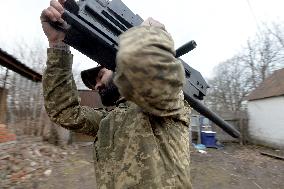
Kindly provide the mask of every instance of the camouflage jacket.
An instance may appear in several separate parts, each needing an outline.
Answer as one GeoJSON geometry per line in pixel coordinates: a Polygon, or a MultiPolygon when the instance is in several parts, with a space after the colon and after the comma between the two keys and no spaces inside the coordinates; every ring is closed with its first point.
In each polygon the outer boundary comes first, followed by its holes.
{"type": "Polygon", "coordinates": [[[72,64],[72,54],[48,48],[48,57],[47,66],[43,76],[43,87],[46,110],[51,120],[65,128],[97,137],[94,146],[95,171],[98,188],[116,188],[120,189],[133,188],[191,188],[190,175],[189,132],[188,133],[190,108],[183,99],[182,88],[184,81],[184,71],[182,66],[174,56],[174,48],[173,41],[168,33],[158,28],[142,26],[128,30],[120,38],[119,50],[117,56],[117,68],[114,80],[120,92],[128,101],[121,103],[111,111],[81,106],[71,70],[72,64]]]}

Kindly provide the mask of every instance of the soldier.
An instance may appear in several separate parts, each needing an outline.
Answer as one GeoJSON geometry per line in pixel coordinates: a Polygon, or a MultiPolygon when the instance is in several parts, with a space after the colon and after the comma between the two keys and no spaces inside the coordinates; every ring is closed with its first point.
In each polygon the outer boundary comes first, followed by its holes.
{"type": "Polygon", "coordinates": [[[46,110],[52,121],[65,128],[96,137],[94,148],[95,169],[98,188],[187,188],[191,188],[190,173],[189,135],[188,131],[190,107],[183,99],[182,87],[185,81],[184,70],[182,65],[175,57],[174,43],[170,35],[162,24],[150,18],[140,26],[130,29],[121,35],[119,41],[119,48],[116,61],[117,65],[115,73],[105,68],[94,69],[93,82],[89,83],[89,87],[97,89],[102,98],[102,102],[106,105],[115,105],[115,108],[110,111],[81,106],[72,73],[72,55],[67,45],[62,42],[66,34],[53,28],[49,23],[57,21],[63,23],[61,16],[63,12],[62,4],[65,0],[52,0],[49,7],[42,12],[41,19],[42,26],[49,42],[49,47],[47,51],[48,58],[46,68],[43,75],[43,91],[46,110]]]}

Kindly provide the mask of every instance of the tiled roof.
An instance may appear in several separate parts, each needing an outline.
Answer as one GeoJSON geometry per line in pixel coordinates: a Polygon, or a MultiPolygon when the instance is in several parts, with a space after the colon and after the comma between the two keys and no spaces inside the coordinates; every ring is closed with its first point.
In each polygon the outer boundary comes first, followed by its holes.
{"type": "Polygon", "coordinates": [[[250,101],[255,100],[272,97],[281,96],[283,95],[284,97],[284,68],[274,72],[273,74],[266,79],[253,91],[250,94],[246,99],[250,101]]]}

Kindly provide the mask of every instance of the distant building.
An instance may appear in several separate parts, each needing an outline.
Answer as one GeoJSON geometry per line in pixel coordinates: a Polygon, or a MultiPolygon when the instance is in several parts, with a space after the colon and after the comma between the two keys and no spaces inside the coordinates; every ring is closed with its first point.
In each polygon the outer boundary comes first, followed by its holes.
{"type": "MultiPolygon", "coordinates": [[[[99,94],[95,91],[89,90],[78,90],[81,101],[80,102],[81,107],[82,106],[86,106],[94,108],[99,108],[103,107],[102,103],[101,102],[99,94]]],[[[72,141],[77,142],[87,142],[94,141],[95,138],[90,136],[85,135],[80,133],[77,133],[73,132],[72,135],[72,141]]]]}
{"type": "Polygon", "coordinates": [[[274,72],[273,74],[262,82],[259,87],[254,90],[248,97],[248,108],[249,124],[248,133],[250,138],[254,143],[269,146],[275,148],[284,148],[284,68],[274,72]]]}
{"type": "MultiPolygon", "coordinates": [[[[46,137],[45,140],[47,140],[51,143],[56,143],[60,145],[64,145],[69,143],[72,142],[93,142],[96,138],[80,133],[73,132],[62,127],[57,126],[56,124],[50,121],[49,120],[48,115],[45,113],[44,115],[45,119],[43,119],[48,121],[48,124],[45,124],[44,136],[46,137]]],[[[79,95],[80,99],[80,105],[83,106],[87,106],[93,108],[99,108],[104,106],[101,103],[100,97],[98,93],[96,91],[86,90],[78,90],[79,95]]]]}

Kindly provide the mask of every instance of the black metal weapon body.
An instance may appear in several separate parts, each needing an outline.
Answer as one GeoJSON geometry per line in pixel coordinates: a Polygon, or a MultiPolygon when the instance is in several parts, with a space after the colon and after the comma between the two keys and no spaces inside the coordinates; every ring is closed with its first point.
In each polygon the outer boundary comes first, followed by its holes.
{"type": "MultiPolygon", "coordinates": [[[[64,5],[65,10],[62,17],[68,24],[69,26],[66,31],[66,35],[64,42],[76,49],[90,58],[108,69],[115,70],[115,60],[118,47],[118,36],[130,28],[141,24],[143,20],[139,15],[135,15],[121,0],[114,0],[110,1],[104,0],[83,0],[76,2],[73,0],[67,0],[64,5]]],[[[194,109],[208,118],[230,135],[236,138],[240,136],[240,133],[233,127],[201,103],[201,101],[206,94],[206,91],[209,86],[199,72],[191,67],[181,59],[179,59],[185,68],[186,83],[183,89],[185,98],[194,109]]],[[[196,43],[193,41],[190,42],[176,50],[176,58],[180,57],[196,47],[196,43]]]]}

